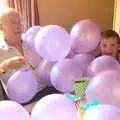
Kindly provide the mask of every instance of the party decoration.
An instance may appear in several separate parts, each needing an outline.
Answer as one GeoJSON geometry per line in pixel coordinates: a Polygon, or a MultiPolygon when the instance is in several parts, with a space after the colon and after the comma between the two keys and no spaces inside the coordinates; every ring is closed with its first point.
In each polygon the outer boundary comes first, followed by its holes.
{"type": "Polygon", "coordinates": [[[88,76],[91,77],[95,76],[97,73],[107,70],[113,70],[111,69],[115,70],[113,69],[118,70],[119,70],[119,62],[117,60],[110,56],[102,56],[98,57],[91,62],[88,68],[88,76]]]}
{"type": "Polygon", "coordinates": [[[97,99],[93,99],[90,103],[86,103],[83,107],[83,109],[87,110],[87,109],[97,105],[100,105],[100,103],[97,99]]]}
{"type": "Polygon", "coordinates": [[[30,64],[35,68],[39,65],[42,59],[38,54],[36,51],[35,46],[35,38],[37,34],[42,28],[41,26],[36,25],[31,27],[24,33],[23,41],[22,42],[24,53],[25,58],[26,58],[29,63],[30,64]]]}
{"type": "Polygon", "coordinates": [[[70,37],[67,31],[63,28],[59,26],[55,25],[48,25],[44,27],[38,32],[38,33],[35,39],[35,46],[36,50],[41,57],[42,57],[48,61],[58,61],[63,58],[66,57],[69,52],[71,48],[71,42],[70,37]]]}
{"type": "Polygon", "coordinates": [[[70,100],[66,95],[58,94],[54,94],[46,96],[39,101],[37,102],[32,111],[31,118],[33,120],[41,120],[39,119],[46,120],[77,120],[77,110],[73,101],[70,100]]]}
{"type": "Polygon", "coordinates": [[[106,70],[108,71],[104,71],[99,73],[94,77],[93,77],[88,86],[86,90],[86,97],[88,101],[89,102],[93,100],[94,99],[98,99],[96,100],[100,101],[101,104],[108,104],[113,105],[120,108],[120,91],[119,93],[120,89],[120,72],[116,70],[106,70]]]}
{"type": "Polygon", "coordinates": [[[99,105],[92,107],[86,110],[86,112],[85,112],[83,120],[114,120],[112,119],[116,120],[119,120],[120,118],[120,109],[116,107],[109,105],[99,105]]]}
{"type": "Polygon", "coordinates": [[[50,73],[52,68],[55,63],[53,62],[49,62],[45,60],[43,60],[36,70],[39,82],[39,83],[50,86],[52,85],[50,79],[50,73]]]}
{"type": "Polygon", "coordinates": [[[87,68],[89,64],[94,58],[92,55],[88,54],[78,54],[74,56],[73,59],[76,64],[80,67],[84,75],[84,77],[87,77],[87,68]]]}
{"type": "Polygon", "coordinates": [[[67,96],[74,102],[78,101],[79,99],[79,97],[73,94],[64,94],[67,96]]]}
{"type": "Polygon", "coordinates": [[[72,49],[73,47],[74,51],[81,53],[84,53],[89,52],[95,49],[98,45],[99,44],[101,35],[99,26],[94,22],[90,20],[81,20],[79,21],[72,27],[70,35],[71,35],[72,45],[72,49]]]}
{"type": "Polygon", "coordinates": [[[15,102],[11,101],[0,101],[0,120],[30,120],[30,117],[28,112],[19,104],[15,102]]]}
{"type": "Polygon", "coordinates": [[[27,68],[22,68],[19,70],[10,77],[7,84],[7,88],[8,96],[10,99],[15,101],[19,103],[26,103],[32,99],[36,93],[38,88],[37,80],[36,78],[31,71],[32,70],[30,70],[27,68]]]}
{"type": "Polygon", "coordinates": [[[75,93],[78,97],[84,97],[85,96],[85,92],[89,82],[87,78],[86,80],[76,81],[74,85],[74,89],[75,93]]]}
{"type": "Polygon", "coordinates": [[[62,92],[69,93],[70,93],[74,91],[74,87],[75,81],[80,80],[81,80],[81,79],[83,76],[83,74],[80,68],[81,67],[76,66],[78,65],[74,63],[72,59],[64,59],[60,61],[55,64],[52,69],[50,75],[52,85],[58,90],[62,92]]]}

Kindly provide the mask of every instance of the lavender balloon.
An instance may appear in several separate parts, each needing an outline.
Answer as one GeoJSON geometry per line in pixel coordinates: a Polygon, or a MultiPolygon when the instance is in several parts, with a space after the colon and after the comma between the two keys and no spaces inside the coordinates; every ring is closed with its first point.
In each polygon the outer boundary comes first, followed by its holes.
{"type": "Polygon", "coordinates": [[[120,89],[120,71],[114,70],[107,70],[99,73],[94,77],[92,79],[87,88],[86,93],[86,97],[88,101],[89,102],[93,100],[94,99],[96,99],[100,101],[100,103],[104,104],[108,104],[113,105],[117,107],[120,107],[120,91],[119,93],[120,89]]]}
{"type": "Polygon", "coordinates": [[[88,68],[88,76],[92,77],[96,75],[98,73],[102,71],[107,70],[115,69],[116,70],[117,69],[118,71],[119,67],[119,62],[117,60],[110,56],[102,56],[98,57],[91,62],[88,68]]]}
{"type": "Polygon", "coordinates": [[[78,21],[73,27],[71,31],[72,47],[74,50],[75,51],[81,53],[89,52],[96,48],[100,41],[100,29],[98,25],[94,22],[90,20],[80,20],[82,21],[78,21]]]}
{"type": "Polygon", "coordinates": [[[55,63],[46,61],[47,60],[43,60],[36,70],[38,78],[38,81],[43,84],[50,86],[51,86],[50,75],[51,70],[53,66],[55,63]]]}
{"type": "Polygon", "coordinates": [[[39,33],[37,35],[35,41],[35,46],[36,50],[40,56],[47,60],[48,61],[57,61],[65,57],[66,57],[69,52],[71,48],[71,42],[70,37],[67,31],[63,28],[59,26],[55,25],[49,25],[44,27],[43,27],[39,33]]]}
{"type": "Polygon", "coordinates": [[[33,98],[37,91],[38,86],[36,77],[33,74],[30,70],[26,68],[23,68],[19,70],[10,77],[7,84],[8,97],[13,100],[19,103],[25,103],[29,101],[33,98]]]}
{"type": "Polygon", "coordinates": [[[74,103],[72,103],[74,102],[70,100],[69,97],[66,96],[61,94],[51,94],[53,95],[49,95],[43,98],[39,101],[37,103],[34,107],[32,111],[31,119],[34,120],[41,120],[39,119],[44,120],[77,120],[77,110],[74,103]]]}
{"type": "Polygon", "coordinates": [[[15,102],[11,101],[0,101],[0,120],[30,120],[30,117],[28,113],[22,106],[15,102]]]}
{"type": "Polygon", "coordinates": [[[85,112],[83,120],[114,120],[112,119],[116,120],[120,120],[120,109],[116,107],[109,105],[97,105],[99,106],[92,107],[85,112]]]}
{"type": "Polygon", "coordinates": [[[73,59],[76,64],[78,64],[78,65],[81,69],[85,77],[87,77],[87,68],[89,64],[94,58],[92,55],[86,54],[78,54],[74,56],[73,59]]]}
{"type": "Polygon", "coordinates": [[[74,88],[74,85],[75,81],[80,80],[81,80],[81,79],[83,76],[83,74],[80,67],[72,60],[70,59],[64,59],[60,61],[54,65],[51,71],[50,78],[51,76],[51,82],[53,86],[57,89],[62,92],[73,92],[74,88]]]}
{"type": "Polygon", "coordinates": [[[41,29],[43,27],[39,26],[33,26],[31,27],[25,32],[22,45],[23,45],[24,53],[24,55],[27,60],[32,66],[36,68],[40,63],[42,59],[38,54],[36,51],[35,47],[34,43],[35,45],[35,38],[37,34],[41,29]]]}

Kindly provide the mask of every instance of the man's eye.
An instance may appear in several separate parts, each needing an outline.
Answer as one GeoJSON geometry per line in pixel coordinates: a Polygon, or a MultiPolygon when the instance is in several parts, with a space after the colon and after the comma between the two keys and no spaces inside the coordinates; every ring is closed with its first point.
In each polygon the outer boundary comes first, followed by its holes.
{"type": "Polygon", "coordinates": [[[105,48],[107,45],[105,44],[101,45],[105,48]]]}
{"type": "Polygon", "coordinates": [[[11,24],[16,24],[16,22],[12,21],[11,24]]]}

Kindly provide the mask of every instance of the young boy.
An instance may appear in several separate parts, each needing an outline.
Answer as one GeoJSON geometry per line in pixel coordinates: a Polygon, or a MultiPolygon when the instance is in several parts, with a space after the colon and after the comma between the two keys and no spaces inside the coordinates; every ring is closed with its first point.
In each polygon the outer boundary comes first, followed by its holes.
{"type": "Polygon", "coordinates": [[[100,55],[109,55],[113,57],[117,60],[119,61],[120,59],[119,51],[120,47],[120,38],[118,34],[116,33],[118,32],[113,31],[115,30],[109,29],[104,31],[103,31],[101,35],[102,35],[102,39],[100,43],[100,55]]]}

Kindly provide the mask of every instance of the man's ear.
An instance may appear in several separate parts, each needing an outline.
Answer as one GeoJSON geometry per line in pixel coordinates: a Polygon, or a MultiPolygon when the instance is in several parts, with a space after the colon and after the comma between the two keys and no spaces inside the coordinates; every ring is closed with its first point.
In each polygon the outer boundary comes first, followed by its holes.
{"type": "Polygon", "coordinates": [[[3,30],[3,26],[4,25],[0,24],[0,30],[3,30]]]}

